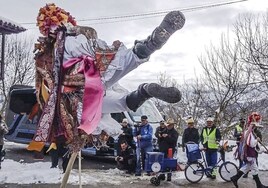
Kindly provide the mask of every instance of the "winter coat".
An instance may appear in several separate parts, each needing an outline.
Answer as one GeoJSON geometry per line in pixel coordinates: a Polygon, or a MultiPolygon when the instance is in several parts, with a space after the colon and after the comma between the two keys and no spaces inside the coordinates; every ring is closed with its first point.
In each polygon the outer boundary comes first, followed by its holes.
{"type": "Polygon", "coordinates": [[[129,146],[128,146],[126,150],[125,151],[121,151],[121,154],[117,156],[124,158],[123,159],[123,161],[117,161],[118,165],[119,165],[118,168],[124,170],[128,170],[128,172],[133,172],[135,171],[136,163],[136,155],[134,149],[129,146]]]}
{"type": "Polygon", "coordinates": [[[185,129],[182,137],[182,147],[185,147],[185,144],[188,142],[193,142],[197,144],[199,143],[200,136],[199,135],[198,129],[194,128],[189,128],[189,127],[185,129]]]}
{"type": "Polygon", "coordinates": [[[208,142],[206,142],[204,143],[205,138],[204,137],[203,135],[204,131],[209,132],[208,135],[214,131],[214,129],[216,129],[215,136],[215,142],[220,142],[221,138],[221,134],[219,129],[215,127],[217,126],[213,125],[210,129],[211,129],[210,132],[208,127],[204,127],[200,136],[201,142],[203,145],[203,147],[208,149],[209,150],[213,150],[217,151],[217,149],[215,148],[209,148],[208,146],[208,142]]]}
{"type": "Polygon", "coordinates": [[[121,134],[119,137],[119,143],[121,143],[121,141],[126,140],[128,144],[128,145],[132,146],[133,142],[133,133],[132,133],[133,131],[131,127],[130,126],[124,127],[122,126],[121,130],[123,131],[124,135],[121,134]]]}
{"type": "Polygon", "coordinates": [[[130,161],[130,159],[134,160],[136,157],[134,149],[132,149],[129,145],[125,151],[121,151],[121,155],[120,153],[119,157],[123,157],[123,163],[127,163],[129,159],[130,161]]]}
{"type": "Polygon", "coordinates": [[[176,148],[178,136],[178,132],[173,128],[171,129],[167,129],[167,133],[165,133],[169,135],[168,136],[163,138],[163,140],[159,143],[159,147],[160,151],[164,152],[166,155],[169,148],[172,148],[173,154],[176,148]]]}
{"type": "Polygon", "coordinates": [[[164,138],[163,139],[162,134],[166,134],[167,132],[167,128],[166,127],[162,127],[160,126],[156,128],[155,136],[158,140],[157,139],[159,145],[161,142],[162,142],[164,138]],[[162,136],[159,136],[160,135],[162,136]]]}
{"type": "Polygon", "coordinates": [[[241,125],[237,125],[235,126],[234,137],[238,140],[236,141],[240,141],[243,131],[243,127],[239,126],[241,125]]]}
{"type": "Polygon", "coordinates": [[[140,147],[142,148],[146,148],[147,147],[152,146],[153,130],[152,126],[148,123],[146,125],[135,127],[134,132],[133,130],[133,135],[136,136],[141,135],[140,143],[140,147]]]}

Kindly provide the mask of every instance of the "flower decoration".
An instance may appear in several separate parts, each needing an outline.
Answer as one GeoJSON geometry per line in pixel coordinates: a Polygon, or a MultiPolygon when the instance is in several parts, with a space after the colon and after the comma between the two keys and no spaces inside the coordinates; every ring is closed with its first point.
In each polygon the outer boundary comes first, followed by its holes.
{"type": "Polygon", "coordinates": [[[38,26],[40,31],[44,36],[48,36],[49,33],[55,31],[58,27],[59,26],[71,24],[72,26],[76,26],[77,25],[76,22],[69,12],[66,12],[65,10],[58,7],[53,3],[49,4],[45,4],[47,5],[41,8],[40,7],[39,13],[37,19],[37,26],[38,26]]]}
{"type": "Polygon", "coordinates": [[[249,115],[248,120],[249,124],[253,122],[259,123],[261,120],[261,115],[256,112],[253,112],[249,115]]]}

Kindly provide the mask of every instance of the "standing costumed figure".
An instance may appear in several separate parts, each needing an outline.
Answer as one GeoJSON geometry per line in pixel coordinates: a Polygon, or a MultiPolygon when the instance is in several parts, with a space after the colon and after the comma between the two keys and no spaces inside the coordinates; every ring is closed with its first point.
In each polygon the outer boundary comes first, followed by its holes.
{"type": "Polygon", "coordinates": [[[164,88],[156,84],[143,84],[139,86],[138,90],[127,95],[124,100],[119,100],[109,101],[109,107],[105,110],[105,90],[111,87],[127,74],[143,63],[149,60],[151,54],[162,47],[173,33],[182,28],[185,22],[184,15],[178,11],[173,11],[167,14],[161,23],[146,40],[136,41],[133,48],[127,49],[122,42],[116,41],[110,46],[97,37],[97,33],[92,27],[77,26],[76,22],[73,17],[69,13],[52,3],[45,6],[40,9],[37,19],[37,25],[43,37],[39,37],[38,42],[35,46],[36,72],[36,92],[38,103],[42,113],[40,117],[36,134],[33,140],[29,145],[28,149],[40,151],[43,144],[37,143],[53,142],[59,140],[64,141],[68,146],[70,153],[77,153],[84,145],[87,141],[88,137],[96,128],[100,122],[102,112],[109,113],[110,107],[112,110],[113,105],[121,110],[135,110],[146,100],[152,97],[158,98],[166,102],[173,103],[179,102],[181,98],[179,90],[173,87],[168,88],[164,88]]]}
{"type": "Polygon", "coordinates": [[[268,186],[263,185],[260,180],[258,175],[257,154],[256,148],[258,144],[259,141],[260,143],[260,138],[256,136],[255,132],[254,134],[254,129],[258,128],[256,127],[261,127],[260,123],[261,119],[261,117],[257,112],[253,112],[248,118],[248,127],[247,129],[243,134],[240,145],[241,147],[240,158],[245,164],[240,168],[238,172],[235,176],[231,177],[231,180],[236,188],[238,188],[238,181],[243,174],[247,174],[250,170],[251,172],[255,181],[256,185],[257,188],[267,188],[268,186]]]}

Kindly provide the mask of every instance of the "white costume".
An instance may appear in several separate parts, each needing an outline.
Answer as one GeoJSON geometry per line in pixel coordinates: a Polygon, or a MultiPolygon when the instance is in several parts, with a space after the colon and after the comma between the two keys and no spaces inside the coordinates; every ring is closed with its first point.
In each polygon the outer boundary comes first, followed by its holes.
{"type": "MultiPolygon", "coordinates": [[[[138,58],[136,54],[134,54],[132,49],[127,49],[122,42],[115,56],[115,57],[111,62],[107,69],[102,76],[102,80],[104,87],[104,88],[108,89],[109,88],[124,76],[128,73],[136,68],[141,64],[148,60],[149,59],[142,60],[138,58]]],[[[77,36],[67,36],[65,40],[65,48],[63,62],[65,62],[73,58],[79,57],[83,55],[88,55],[94,57],[95,53],[93,48],[94,44],[95,41],[99,47],[105,49],[109,46],[103,41],[99,39],[93,39],[89,40],[83,35],[81,34],[77,36]]]]}
{"type": "MultiPolygon", "coordinates": [[[[118,136],[121,132],[121,125],[110,116],[110,113],[114,113],[121,112],[129,110],[126,103],[126,96],[129,92],[118,86],[117,85],[113,87],[114,84],[124,76],[131,71],[136,68],[141,64],[149,59],[141,60],[139,59],[136,54],[133,53],[132,49],[127,49],[122,42],[115,57],[111,62],[107,69],[102,76],[102,82],[106,91],[103,101],[102,112],[102,117],[100,122],[96,130],[91,134],[96,135],[100,134],[103,129],[108,135],[113,136],[118,136]]],[[[94,56],[95,54],[93,47],[95,41],[99,47],[104,49],[107,48],[107,44],[103,41],[99,39],[93,39],[89,40],[83,35],[81,34],[77,36],[67,36],[65,40],[65,47],[63,63],[73,58],[78,57],[85,55],[94,56]]],[[[81,121],[82,107],[82,102],[78,111],[78,117],[81,121]]]]}

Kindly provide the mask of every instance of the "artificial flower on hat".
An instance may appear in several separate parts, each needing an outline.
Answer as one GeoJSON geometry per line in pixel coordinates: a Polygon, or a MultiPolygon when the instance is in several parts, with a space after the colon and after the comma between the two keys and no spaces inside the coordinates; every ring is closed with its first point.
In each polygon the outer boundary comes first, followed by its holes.
{"type": "Polygon", "coordinates": [[[71,16],[70,13],[65,11],[65,10],[58,7],[53,3],[49,3],[51,4],[45,4],[47,5],[41,8],[40,7],[39,13],[37,17],[37,26],[38,26],[40,31],[44,36],[48,36],[49,33],[55,31],[58,27],[59,26],[71,24],[72,26],[76,26],[77,25],[75,19],[74,21],[74,17],[71,16]]]}
{"type": "Polygon", "coordinates": [[[261,116],[260,114],[256,112],[253,112],[249,115],[248,120],[249,123],[254,122],[260,122],[262,117],[261,116]]]}

